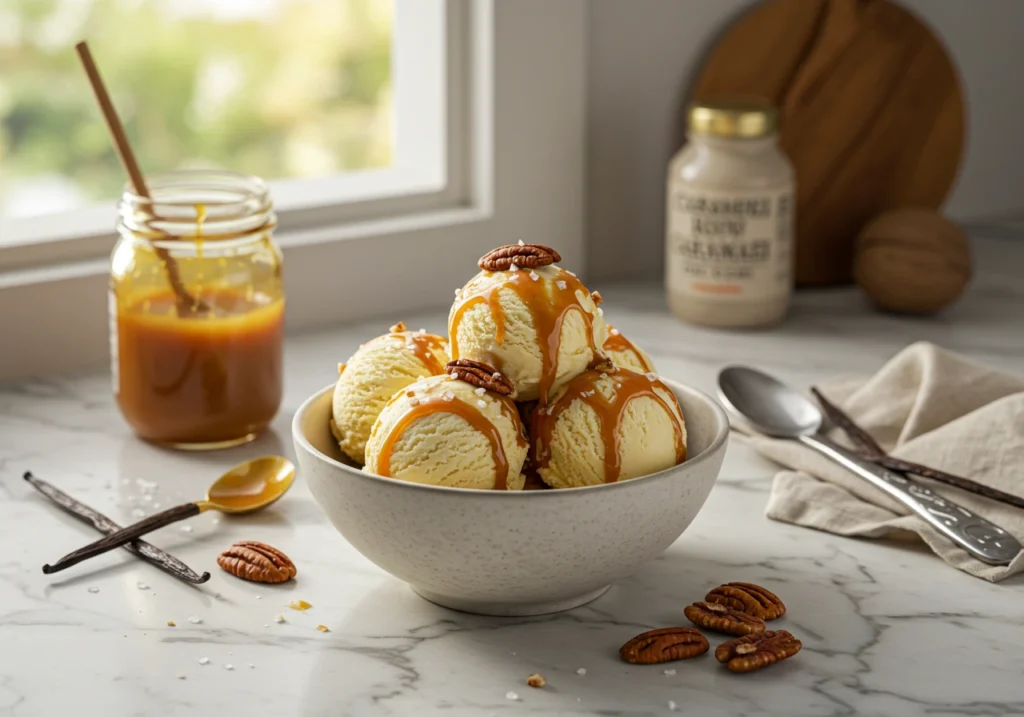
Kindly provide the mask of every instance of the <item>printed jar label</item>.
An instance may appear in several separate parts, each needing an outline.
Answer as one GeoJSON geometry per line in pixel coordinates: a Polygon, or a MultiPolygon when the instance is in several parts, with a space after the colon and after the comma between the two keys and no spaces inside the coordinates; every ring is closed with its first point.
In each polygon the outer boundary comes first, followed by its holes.
{"type": "Polygon", "coordinates": [[[669,288],[676,293],[740,302],[777,298],[789,294],[792,284],[792,217],[793,195],[791,189],[724,192],[674,188],[670,190],[667,223],[667,259],[669,288]]]}

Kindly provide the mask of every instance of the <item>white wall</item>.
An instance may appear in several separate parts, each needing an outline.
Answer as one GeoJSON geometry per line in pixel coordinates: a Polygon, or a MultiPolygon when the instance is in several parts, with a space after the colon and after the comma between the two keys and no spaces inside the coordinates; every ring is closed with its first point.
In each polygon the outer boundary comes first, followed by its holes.
{"type": "MultiPolygon", "coordinates": [[[[667,161],[681,143],[679,120],[686,89],[708,47],[741,12],[753,4],[751,0],[590,0],[588,22],[587,233],[590,278],[660,277],[662,271],[664,179],[667,161]]],[[[946,206],[947,212],[959,220],[976,220],[1024,212],[1024,41],[1024,0],[904,0],[904,4],[926,20],[945,41],[962,74],[969,106],[967,148],[958,183],[946,206]]]]}

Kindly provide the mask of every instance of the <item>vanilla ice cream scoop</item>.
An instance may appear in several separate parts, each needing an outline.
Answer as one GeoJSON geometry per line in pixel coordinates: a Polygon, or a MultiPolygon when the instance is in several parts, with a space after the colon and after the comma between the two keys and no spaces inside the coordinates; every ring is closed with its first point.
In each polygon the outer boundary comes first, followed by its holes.
{"type": "Polygon", "coordinates": [[[522,471],[528,449],[528,442],[515,403],[506,396],[447,375],[424,378],[406,387],[393,397],[380,414],[372,429],[366,448],[366,472],[411,482],[450,487],[493,490],[522,490],[524,482],[522,471]]]}
{"type": "Polygon", "coordinates": [[[608,336],[602,347],[603,352],[617,367],[628,369],[640,373],[656,372],[655,365],[647,353],[634,344],[620,332],[608,324],[608,336]]]}
{"type": "Polygon", "coordinates": [[[553,488],[582,487],[614,482],[654,473],[682,462],[686,456],[686,428],[680,408],[671,390],[652,373],[645,374],[609,367],[607,371],[588,370],[557,391],[547,407],[537,407],[532,418],[530,458],[541,478],[553,488]]]}
{"type": "Polygon", "coordinates": [[[424,377],[443,374],[448,360],[447,343],[443,337],[422,331],[409,331],[401,322],[390,328],[390,333],[373,339],[360,347],[347,363],[339,366],[340,376],[335,387],[333,402],[332,430],[343,452],[358,464],[365,464],[365,447],[375,421],[389,399],[402,389],[424,377]]]}
{"type": "MultiPolygon", "coordinates": [[[[480,260],[483,270],[458,291],[449,316],[448,328],[453,359],[466,358],[494,366],[513,383],[516,401],[544,400],[555,389],[582,372],[594,361],[607,337],[603,314],[590,292],[574,274],[551,263],[540,265],[528,255],[518,258],[524,265],[516,264],[515,250],[539,245],[509,245],[495,250],[480,260]],[[502,264],[488,263],[487,258],[499,252],[513,255],[502,264]]],[[[558,260],[557,252],[548,251],[545,261],[558,260]]]]}

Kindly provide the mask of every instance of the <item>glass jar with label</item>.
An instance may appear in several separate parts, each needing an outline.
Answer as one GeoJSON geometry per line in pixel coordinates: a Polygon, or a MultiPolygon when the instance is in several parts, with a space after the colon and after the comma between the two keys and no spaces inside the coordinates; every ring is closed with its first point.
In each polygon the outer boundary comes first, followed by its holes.
{"type": "Polygon", "coordinates": [[[170,447],[193,450],[227,447],[251,440],[271,422],[282,400],[284,298],[281,253],[272,236],[276,221],[266,184],[256,177],[217,171],[185,171],[148,176],[148,198],[126,189],[119,204],[118,241],[112,254],[109,309],[113,390],[122,414],[139,437],[170,447]]]}
{"type": "Polygon", "coordinates": [[[778,111],[767,102],[742,99],[692,103],[688,113],[688,142],[670,162],[667,185],[666,284],[670,309],[677,316],[691,323],[722,327],[753,327],[781,321],[787,311],[793,284],[794,169],[777,142],[778,111]]]}

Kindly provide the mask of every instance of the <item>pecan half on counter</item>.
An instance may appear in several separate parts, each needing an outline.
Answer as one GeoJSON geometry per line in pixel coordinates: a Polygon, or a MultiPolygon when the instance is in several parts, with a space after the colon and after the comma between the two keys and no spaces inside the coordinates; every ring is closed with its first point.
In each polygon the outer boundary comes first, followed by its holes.
{"type": "Polygon", "coordinates": [[[766,627],[765,621],[758,617],[715,603],[700,601],[684,608],[684,615],[694,624],[709,630],[735,635],[747,635],[765,631],[766,627]]]}
{"type": "Polygon", "coordinates": [[[786,608],[780,598],[770,591],[760,586],[754,584],[741,582],[730,582],[715,588],[706,595],[705,601],[722,605],[728,608],[755,616],[764,620],[774,620],[786,614],[786,608]]]}
{"type": "Polygon", "coordinates": [[[693,658],[703,654],[709,650],[709,642],[696,628],[680,627],[670,627],[645,632],[631,639],[622,646],[619,653],[622,660],[634,664],[654,664],[693,658]]]}
{"type": "Polygon", "coordinates": [[[514,391],[514,386],[510,380],[492,367],[481,362],[461,358],[448,363],[445,369],[447,373],[457,379],[474,386],[506,396],[510,396],[514,391]]]}
{"type": "Polygon", "coordinates": [[[557,251],[550,247],[538,244],[511,244],[496,248],[481,257],[477,263],[480,268],[487,271],[507,271],[514,266],[518,269],[527,268],[531,269],[549,265],[562,260],[557,251]]]}
{"type": "Polygon", "coordinates": [[[801,641],[785,630],[756,633],[724,642],[716,648],[715,655],[718,662],[725,664],[730,671],[741,673],[754,671],[786,659],[798,653],[802,647],[801,641]]]}
{"type": "Polygon", "coordinates": [[[218,556],[217,563],[221,568],[239,578],[255,582],[272,583],[284,582],[296,576],[298,570],[290,558],[280,551],[266,544],[255,541],[239,541],[218,556]]]}

